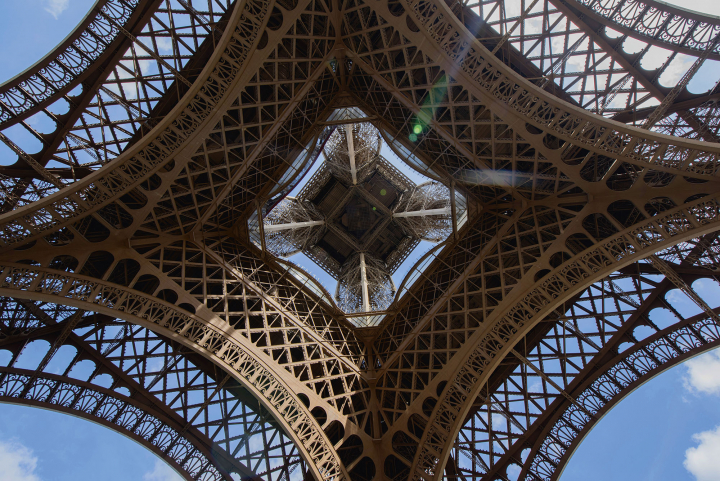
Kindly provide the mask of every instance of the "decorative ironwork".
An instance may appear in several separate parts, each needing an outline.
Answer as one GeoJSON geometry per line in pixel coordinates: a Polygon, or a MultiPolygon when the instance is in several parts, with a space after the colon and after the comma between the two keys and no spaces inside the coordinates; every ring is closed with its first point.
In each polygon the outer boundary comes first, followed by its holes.
{"type": "Polygon", "coordinates": [[[1,134],[19,161],[0,167],[0,348],[11,360],[0,369],[3,399],[76,413],[134,437],[192,479],[260,478],[265,479],[506,479],[510,465],[518,465],[521,479],[556,479],[573,450],[600,417],[634,387],[677,362],[718,344],[718,308],[692,287],[698,279],[715,282],[720,264],[719,86],[699,95],[686,90],[705,58],[718,59],[718,20],[655,2],[574,0],[335,2],[317,0],[136,2],[102,1],[59,50],[0,90],[0,123],[20,126],[42,142],[41,152],[28,154],[9,128],[1,134]],[[79,352],[68,365],[92,359],[93,373],[80,381],[15,365],[24,348],[46,342],[40,366],[50,366],[71,347],[79,352]],[[638,67],[654,43],[694,57],[673,90],[658,83],[670,61],[651,72],[638,67]],[[303,252],[341,282],[333,293],[292,263],[277,257],[303,252]],[[396,290],[391,275],[421,239],[442,243],[421,257],[396,290]],[[432,182],[416,186],[379,154],[383,145],[432,182]],[[678,288],[703,311],[686,319],[663,299],[678,288]],[[31,129],[33,115],[47,115],[58,127],[44,136],[31,129]],[[622,48],[628,35],[647,43],[635,54],[622,48]],[[118,424],[108,410],[116,408],[136,421],[118,424]],[[661,307],[675,316],[663,325],[652,309],[661,307]],[[327,160],[305,180],[322,151],[327,160]],[[296,199],[286,195],[307,181],[296,199]],[[52,111],[65,102],[67,113],[52,111]]]}

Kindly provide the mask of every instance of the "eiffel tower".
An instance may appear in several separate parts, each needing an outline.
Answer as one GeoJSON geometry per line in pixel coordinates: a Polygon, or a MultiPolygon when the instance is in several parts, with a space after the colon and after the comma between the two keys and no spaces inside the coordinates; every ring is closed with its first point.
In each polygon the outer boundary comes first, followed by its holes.
{"type": "MultiPolygon", "coordinates": [[[[646,0],[99,0],[73,33],[43,60],[0,87],[0,138],[13,157],[0,165],[0,401],[46,408],[92,420],[140,442],[189,480],[472,480],[557,479],[576,447],[604,414],[644,381],[689,357],[720,345],[720,313],[692,287],[695,281],[720,276],[720,176],[719,86],[699,95],[687,89],[707,60],[720,60],[720,19],[646,0]],[[379,302],[350,280],[344,308],[327,286],[273,250],[276,209],[321,160],[330,136],[370,127],[399,160],[448,192],[442,208],[444,235],[379,302]],[[665,296],[677,289],[697,305],[700,314],[686,317],[665,296]],[[668,54],[654,71],[640,61],[656,46],[668,54]],[[668,88],[659,82],[682,57],[684,74],[668,88]],[[16,361],[30,348],[40,353],[36,369],[21,368],[16,361]],[[18,131],[41,143],[37,153],[24,146],[18,131]],[[49,133],[35,130],[39,118],[55,126],[49,133]],[[672,322],[660,321],[656,308],[670,310],[672,322]]],[[[354,186],[359,199],[334,219],[359,239],[346,256],[375,255],[362,240],[377,222],[368,205],[387,212],[354,186]],[[366,225],[352,217],[362,210],[366,225]]],[[[315,260],[344,266],[338,246],[330,241],[315,260]]],[[[312,255],[312,234],[287,238],[312,255]]],[[[310,216],[296,220],[321,229],[331,221],[310,216]]],[[[352,279],[358,278],[372,262],[358,260],[352,279]]],[[[382,252],[405,252],[399,240],[382,252]]],[[[399,193],[413,187],[387,181],[399,193]]],[[[349,153],[352,139],[336,141],[349,153]]]]}

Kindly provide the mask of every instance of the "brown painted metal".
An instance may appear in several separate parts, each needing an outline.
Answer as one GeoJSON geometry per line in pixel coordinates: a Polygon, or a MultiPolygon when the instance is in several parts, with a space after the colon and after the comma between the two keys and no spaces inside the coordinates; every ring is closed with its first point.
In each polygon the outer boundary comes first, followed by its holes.
{"type": "MultiPolygon", "coordinates": [[[[697,95],[675,90],[661,120],[649,130],[636,129],[672,91],[658,83],[669,63],[650,73],[640,65],[650,47],[633,54],[602,32],[626,18],[583,13],[592,0],[517,0],[522,15],[508,16],[505,2],[314,0],[239,0],[216,11],[217,2],[142,2],[126,30],[146,46],[133,53],[120,35],[108,34],[108,50],[76,76],[88,98],[71,104],[59,130],[33,162],[0,169],[0,296],[0,349],[11,353],[0,371],[0,398],[70,412],[128,434],[166,459],[188,479],[228,479],[231,473],[254,479],[507,479],[510,465],[519,465],[521,479],[556,479],[573,450],[599,417],[635,386],[683,359],[718,345],[717,307],[692,289],[696,279],[716,282],[720,264],[720,152],[716,90],[697,95]],[[253,243],[247,222],[271,209],[317,158],[333,125],[370,121],[401,160],[452,189],[453,236],[435,250],[412,284],[402,285],[379,326],[359,329],[339,310],[323,285],[294,275],[296,267],[253,243]],[[61,376],[18,369],[17,359],[44,343],[43,365],[67,360],[61,376]],[[700,315],[685,319],[664,300],[667,292],[678,287],[703,308],[700,315]],[[103,410],[119,403],[153,424],[120,424],[103,410]],[[86,391],[95,404],[60,405],[46,392],[62,389],[71,397],[86,391]],[[653,309],[667,308],[677,321],[661,327],[655,320],[653,309]],[[93,363],[87,379],[73,381],[69,371],[84,362],[93,363]],[[467,199],[467,221],[460,227],[455,201],[467,199]],[[138,98],[126,95],[132,82],[138,98]],[[178,71],[190,85],[174,80],[178,71]]],[[[701,24],[705,17],[669,8],[674,23],[701,24]]],[[[664,39],[677,52],[698,52],[689,42],[664,39]]],[[[17,118],[45,112],[51,100],[42,100],[17,118]]],[[[56,84],[53,100],[67,97],[68,84],[56,84]]],[[[614,7],[635,5],[637,0],[615,0],[614,7]]]]}

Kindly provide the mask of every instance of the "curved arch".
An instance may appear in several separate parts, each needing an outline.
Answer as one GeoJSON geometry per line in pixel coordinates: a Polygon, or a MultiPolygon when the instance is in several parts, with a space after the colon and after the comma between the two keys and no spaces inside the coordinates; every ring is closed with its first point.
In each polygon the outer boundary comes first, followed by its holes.
{"type": "Polygon", "coordinates": [[[56,304],[34,302],[17,298],[1,298],[2,314],[0,329],[6,336],[0,336],[0,363],[6,367],[27,369],[37,372],[51,372],[126,394],[131,398],[162,413],[174,429],[190,437],[195,445],[204,450],[221,470],[259,480],[286,477],[299,468],[304,475],[308,467],[301,458],[295,443],[283,433],[281,427],[253,396],[229,375],[201,356],[146,328],[113,317],[56,304]],[[252,447],[261,438],[268,448],[259,450],[252,447]],[[281,465],[276,462],[278,453],[282,461],[281,465]],[[267,451],[273,451],[273,456],[266,456],[267,451]],[[207,394],[198,398],[200,391],[207,394]]]}
{"type": "Polygon", "coordinates": [[[557,479],[574,451],[599,420],[619,402],[641,385],[670,368],[692,357],[720,346],[720,327],[704,313],[675,324],[648,337],[630,349],[617,355],[598,370],[595,376],[584,381],[571,395],[577,403],[563,402],[563,407],[558,408],[553,418],[549,421],[543,437],[533,448],[528,457],[519,479],[524,479],[526,475],[532,479],[557,479]]]}
{"type": "Polygon", "coordinates": [[[141,11],[155,0],[98,0],[91,10],[72,32],[50,53],[20,74],[0,85],[0,129],[4,129],[11,124],[19,121],[58,99],[60,95],[69,91],[81,82],[86,75],[91,64],[102,59],[107,51],[113,50],[112,45],[122,41],[120,31],[111,21],[123,27],[131,23],[136,11],[141,11]]]}
{"type": "MultiPolygon", "coordinates": [[[[538,322],[584,287],[620,268],[661,249],[717,229],[717,220],[698,229],[680,230],[670,233],[665,223],[659,222],[667,236],[647,234],[661,232],[652,222],[646,221],[632,228],[624,230],[617,236],[591,246],[534,283],[532,287],[515,294],[512,301],[505,298],[505,309],[497,309],[485,321],[489,328],[477,331],[458,354],[461,360],[440,390],[437,405],[429,416],[428,428],[425,432],[415,459],[415,469],[439,477],[442,473],[453,443],[473,403],[486,380],[513,348],[538,322]]],[[[439,376],[431,385],[438,386],[441,380],[439,376]]]]}
{"type": "MultiPolygon", "coordinates": [[[[134,440],[169,463],[188,480],[218,481],[231,479],[229,474],[222,471],[210,460],[208,453],[198,447],[187,431],[180,431],[160,413],[134,399],[89,383],[57,375],[22,369],[0,367],[0,402],[39,407],[79,417],[102,425],[134,440]]],[[[243,475],[252,475],[248,472],[243,475]]]]}
{"type": "MultiPolygon", "coordinates": [[[[701,177],[718,175],[717,165],[720,158],[720,145],[678,138],[633,127],[591,113],[550,94],[515,73],[487,50],[461,23],[449,7],[443,3],[436,5],[425,4],[414,0],[403,0],[406,9],[416,22],[425,28],[416,33],[404,31],[409,36],[427,38],[445,58],[441,61],[460,83],[487,100],[494,110],[510,109],[523,120],[551,138],[564,140],[557,153],[579,148],[635,164],[646,166],[652,165],[654,169],[687,172],[701,177]],[[691,159],[697,159],[700,164],[692,165],[691,159]]],[[[521,131],[526,128],[517,124],[514,129],[521,131]]],[[[524,138],[534,137],[523,133],[524,138]]],[[[378,11],[386,12],[377,6],[378,11]]],[[[543,151],[549,151],[546,145],[543,151]]]]}
{"type": "Polygon", "coordinates": [[[232,375],[266,407],[283,426],[285,431],[295,442],[317,479],[333,479],[346,474],[337,454],[321,428],[284,380],[289,378],[261,361],[265,357],[258,349],[241,336],[234,335],[229,327],[218,326],[182,311],[167,302],[149,298],[144,294],[119,286],[78,275],[17,264],[5,263],[0,268],[0,295],[65,304],[102,313],[140,325],[185,345],[214,363],[232,375]]]}
{"type": "Polygon", "coordinates": [[[98,210],[153,175],[164,165],[170,162],[180,149],[195,137],[198,131],[208,128],[208,120],[212,118],[215,108],[227,95],[243,76],[238,74],[243,68],[252,48],[257,44],[261,27],[267,20],[266,15],[270,8],[268,3],[255,0],[241,0],[236,3],[229,23],[237,27],[225,30],[212,56],[192,86],[167,116],[138,142],[104,167],[64,188],[59,185],[57,191],[30,204],[13,210],[0,216],[0,230],[3,244],[7,246],[31,240],[63,227],[98,210]]]}
{"type": "MultiPolygon", "coordinates": [[[[395,27],[413,42],[420,43],[425,39],[435,46],[423,51],[428,56],[440,55],[439,66],[452,74],[457,83],[487,101],[492,111],[500,112],[504,108],[513,109],[518,116],[513,119],[504,118],[525,138],[528,124],[539,129],[534,142],[537,146],[538,134],[546,133],[540,149],[558,162],[562,149],[583,149],[587,158],[590,151],[632,163],[673,172],[691,169],[694,175],[706,175],[687,163],[693,157],[717,151],[717,144],[686,143],[677,151],[679,163],[668,162],[667,149],[655,150],[662,145],[679,145],[676,139],[625,126],[589,113],[556,98],[519,77],[487,51],[459,22],[448,5],[440,3],[404,1],[405,8],[413,23],[424,26],[416,33],[401,26],[395,27]],[[653,160],[645,156],[652,151],[653,160]]],[[[459,351],[460,361],[444,389],[443,400],[433,412],[431,425],[425,433],[414,459],[416,476],[438,476],[437,463],[444,465],[450,443],[457,431],[459,419],[463,419],[468,405],[475,397],[472,388],[482,384],[481,380],[509,351],[508,346],[518,341],[518,332],[528,329],[562,300],[566,299],[581,287],[623,265],[664,246],[694,236],[684,227],[679,229],[672,225],[675,221],[665,215],[638,224],[618,235],[578,253],[575,260],[551,272],[532,289],[516,288],[511,302],[507,297],[483,322],[487,327],[477,331],[459,351]]],[[[387,6],[379,5],[374,8],[383,19],[390,18],[387,6]]],[[[692,230],[704,223],[677,219],[692,230]]],[[[711,231],[713,227],[703,227],[693,235],[711,231]]],[[[436,377],[431,386],[439,386],[441,377],[436,377]]]]}
{"type": "MultiPolygon", "coordinates": [[[[720,35],[720,18],[670,5],[658,0],[618,0],[602,2],[598,0],[565,0],[563,1],[583,14],[593,17],[613,29],[650,44],[655,44],[671,50],[697,56],[711,45],[714,39],[720,35]]],[[[720,45],[715,45],[710,58],[720,59],[720,45]]]]}

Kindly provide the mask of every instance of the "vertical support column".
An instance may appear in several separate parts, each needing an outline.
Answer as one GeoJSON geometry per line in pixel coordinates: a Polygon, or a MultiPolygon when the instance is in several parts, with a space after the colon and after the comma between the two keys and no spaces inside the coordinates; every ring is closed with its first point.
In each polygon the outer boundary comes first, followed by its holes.
{"type": "Polygon", "coordinates": [[[353,186],[357,184],[357,172],[355,160],[354,142],[353,137],[352,128],[352,124],[346,124],[345,127],[348,148],[348,152],[350,163],[350,168],[353,186]]]}
{"type": "Polygon", "coordinates": [[[370,305],[368,287],[366,267],[365,258],[364,253],[360,253],[361,282],[362,284],[362,296],[363,308],[365,312],[370,312],[370,305]]]}
{"type": "Polygon", "coordinates": [[[450,190],[451,212],[451,216],[453,233],[456,240],[458,235],[457,230],[457,221],[456,202],[456,198],[455,181],[453,180],[450,185],[450,190]]]}
{"type": "Polygon", "coordinates": [[[257,218],[259,234],[261,242],[261,247],[264,255],[266,253],[266,249],[265,232],[264,228],[261,203],[256,199],[257,218]]]}

